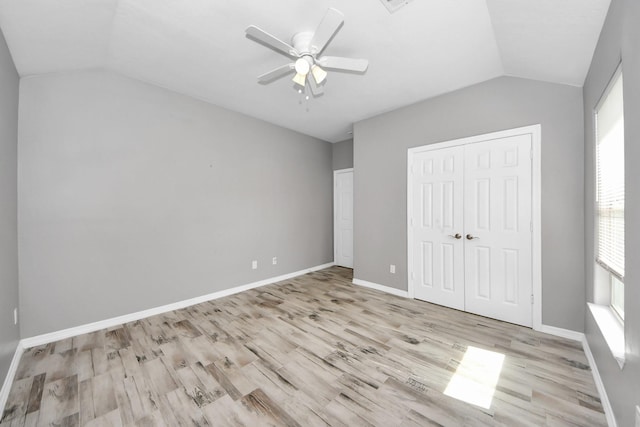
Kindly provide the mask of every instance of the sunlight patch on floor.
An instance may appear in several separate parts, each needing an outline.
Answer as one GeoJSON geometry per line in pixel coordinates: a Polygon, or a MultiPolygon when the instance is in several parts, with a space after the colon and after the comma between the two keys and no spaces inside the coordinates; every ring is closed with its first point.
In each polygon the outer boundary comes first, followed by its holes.
{"type": "Polygon", "coordinates": [[[469,346],[460,364],[445,390],[444,394],[462,401],[476,405],[486,409],[490,408],[495,390],[502,368],[505,356],[504,354],[469,346]]]}

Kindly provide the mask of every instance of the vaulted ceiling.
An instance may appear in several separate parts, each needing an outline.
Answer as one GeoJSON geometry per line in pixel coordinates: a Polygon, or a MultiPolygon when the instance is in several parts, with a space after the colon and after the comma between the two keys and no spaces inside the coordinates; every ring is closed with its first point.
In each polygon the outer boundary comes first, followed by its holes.
{"type": "Polygon", "coordinates": [[[507,75],[578,86],[582,86],[611,0],[413,0],[391,15],[379,0],[0,0],[0,25],[21,76],[99,68],[105,68],[288,128],[332,142],[346,139],[354,122],[431,97],[500,76],[507,75]],[[364,75],[331,71],[324,86],[324,95],[305,101],[294,89],[290,75],[266,85],[258,83],[255,77],[290,61],[284,56],[246,37],[244,29],[254,24],[289,43],[294,32],[314,31],[329,6],[345,14],[345,24],[324,51],[327,55],[367,58],[371,65],[364,75]]]}

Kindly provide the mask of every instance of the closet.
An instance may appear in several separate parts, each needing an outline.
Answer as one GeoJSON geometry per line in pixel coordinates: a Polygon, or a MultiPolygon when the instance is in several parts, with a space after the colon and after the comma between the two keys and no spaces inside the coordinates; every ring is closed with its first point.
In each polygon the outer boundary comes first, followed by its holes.
{"type": "Polygon", "coordinates": [[[533,133],[515,131],[414,148],[409,151],[408,198],[409,289],[414,298],[525,326],[532,326],[533,282],[533,184],[532,179],[533,133]]]}

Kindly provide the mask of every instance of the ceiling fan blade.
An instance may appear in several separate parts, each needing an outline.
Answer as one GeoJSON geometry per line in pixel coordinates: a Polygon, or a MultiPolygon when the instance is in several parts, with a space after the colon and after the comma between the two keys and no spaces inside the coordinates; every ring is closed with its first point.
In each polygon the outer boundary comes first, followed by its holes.
{"type": "Polygon", "coordinates": [[[316,96],[322,95],[324,91],[322,86],[317,84],[312,74],[310,73],[307,75],[307,79],[309,83],[309,86],[313,95],[316,96]]]}
{"type": "Polygon", "coordinates": [[[289,56],[295,57],[299,57],[299,53],[292,46],[285,42],[270,34],[263,30],[258,27],[251,25],[245,31],[248,36],[268,46],[289,56]]]}
{"type": "Polygon", "coordinates": [[[290,63],[279,67],[275,69],[263,74],[257,77],[260,83],[268,83],[272,81],[282,77],[291,72],[295,67],[294,63],[290,63]]]}
{"type": "Polygon", "coordinates": [[[340,29],[344,22],[344,15],[339,11],[333,8],[329,8],[315,32],[311,41],[310,46],[311,53],[314,55],[320,54],[338,30],[340,29]]]}
{"type": "Polygon", "coordinates": [[[368,67],[368,60],[364,59],[349,58],[341,57],[329,56],[325,56],[318,59],[318,63],[325,68],[329,69],[346,71],[361,72],[361,73],[366,71],[368,67]]]}

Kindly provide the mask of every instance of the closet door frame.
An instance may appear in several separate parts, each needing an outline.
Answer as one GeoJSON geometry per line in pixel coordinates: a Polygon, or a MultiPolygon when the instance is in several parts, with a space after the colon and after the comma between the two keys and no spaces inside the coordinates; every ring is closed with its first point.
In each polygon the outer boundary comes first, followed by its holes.
{"type": "Polygon", "coordinates": [[[407,248],[408,294],[409,298],[415,298],[415,286],[413,277],[414,265],[414,253],[412,230],[413,198],[413,186],[411,177],[415,155],[420,152],[458,146],[522,135],[531,135],[532,148],[531,152],[532,160],[532,264],[532,293],[533,297],[532,310],[532,323],[534,331],[543,329],[542,320],[541,245],[541,124],[528,126],[436,143],[421,146],[408,149],[407,156],[407,248]]]}

